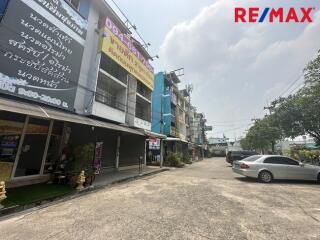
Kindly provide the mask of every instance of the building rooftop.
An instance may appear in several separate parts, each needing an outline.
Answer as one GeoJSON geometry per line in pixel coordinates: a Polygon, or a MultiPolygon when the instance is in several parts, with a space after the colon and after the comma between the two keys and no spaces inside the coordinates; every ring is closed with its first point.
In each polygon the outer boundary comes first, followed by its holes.
{"type": "Polygon", "coordinates": [[[178,77],[175,72],[169,72],[171,73],[166,73],[165,76],[165,78],[171,81],[176,84],[180,83],[180,79],[178,77]]]}
{"type": "Polygon", "coordinates": [[[130,38],[134,46],[147,60],[151,60],[152,58],[146,49],[138,40],[131,36],[130,38]]]}
{"type": "Polygon", "coordinates": [[[119,28],[122,33],[127,34],[132,34],[132,33],[128,27],[117,14],[105,0],[92,0],[92,1],[100,10],[103,15],[109,17],[115,25],[119,28]]]}

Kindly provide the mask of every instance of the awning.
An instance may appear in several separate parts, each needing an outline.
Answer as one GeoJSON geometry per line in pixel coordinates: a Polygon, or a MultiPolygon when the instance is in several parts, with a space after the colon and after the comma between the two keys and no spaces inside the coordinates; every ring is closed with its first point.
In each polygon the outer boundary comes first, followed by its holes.
{"type": "Polygon", "coordinates": [[[165,135],[153,132],[147,130],[143,130],[143,129],[141,130],[144,134],[145,135],[149,137],[156,138],[165,139],[168,137],[165,135]]]}
{"type": "Polygon", "coordinates": [[[183,140],[179,138],[167,137],[167,138],[163,140],[165,141],[177,141],[185,143],[188,143],[188,141],[183,140]]]}
{"type": "Polygon", "coordinates": [[[89,118],[88,117],[75,114],[52,109],[47,107],[39,106],[39,105],[20,102],[13,100],[11,100],[0,98],[0,110],[22,114],[28,115],[41,118],[57,120],[75,123],[104,128],[124,132],[130,133],[138,135],[145,136],[146,135],[137,130],[127,127],[111,123],[101,121],[89,118]]]}

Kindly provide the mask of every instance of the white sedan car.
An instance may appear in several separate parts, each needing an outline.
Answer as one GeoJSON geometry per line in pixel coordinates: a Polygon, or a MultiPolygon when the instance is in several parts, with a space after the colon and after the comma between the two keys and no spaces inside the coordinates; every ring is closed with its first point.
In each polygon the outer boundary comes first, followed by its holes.
{"type": "Polygon", "coordinates": [[[302,163],[287,157],[278,155],[255,155],[244,159],[240,161],[235,161],[232,168],[234,172],[245,176],[253,178],[257,178],[263,182],[268,183],[275,179],[301,180],[309,180],[316,181],[320,182],[320,167],[302,163]]]}

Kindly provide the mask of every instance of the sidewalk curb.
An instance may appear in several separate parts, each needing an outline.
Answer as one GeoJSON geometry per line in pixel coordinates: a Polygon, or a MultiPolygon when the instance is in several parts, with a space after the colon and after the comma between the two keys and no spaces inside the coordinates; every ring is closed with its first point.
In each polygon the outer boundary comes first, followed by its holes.
{"type": "Polygon", "coordinates": [[[123,178],[112,182],[105,185],[90,186],[79,192],[76,192],[71,194],[67,194],[59,197],[55,197],[51,199],[42,200],[42,201],[26,205],[20,206],[15,206],[0,210],[0,222],[7,219],[25,214],[31,213],[37,210],[43,209],[48,207],[74,199],[96,192],[106,189],[118,184],[132,181],[142,179],[146,177],[158,174],[167,171],[171,170],[168,168],[163,168],[152,172],[144,173],[133,176],[123,178]]]}

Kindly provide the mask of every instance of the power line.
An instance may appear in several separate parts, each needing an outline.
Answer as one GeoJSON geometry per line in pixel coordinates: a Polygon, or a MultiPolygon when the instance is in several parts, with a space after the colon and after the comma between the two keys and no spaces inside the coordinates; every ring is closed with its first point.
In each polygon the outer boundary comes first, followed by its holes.
{"type": "Polygon", "coordinates": [[[117,3],[113,0],[111,0],[112,2],[118,10],[123,16],[130,25],[140,39],[144,44],[144,46],[148,46],[148,42],[147,44],[145,41],[140,34],[136,29],[136,26],[134,24],[133,25],[129,19],[121,9],[117,3]]]}
{"type": "Polygon", "coordinates": [[[243,125],[240,127],[228,129],[226,129],[222,131],[217,132],[213,132],[213,134],[219,134],[228,132],[238,130],[244,128],[245,128],[251,125],[252,124],[247,124],[243,125]]]}
{"type": "MultiPolygon", "coordinates": [[[[282,94],[280,94],[280,97],[284,97],[282,96],[295,85],[301,78],[302,77],[304,76],[304,71],[302,71],[296,79],[290,84],[289,85],[285,90],[285,91],[282,92],[282,94]]],[[[316,51],[316,52],[311,59],[313,59],[317,57],[318,53],[318,51],[316,51]]],[[[290,92],[288,93],[290,94],[298,88],[302,86],[304,84],[300,85],[290,92]]]]}
{"type": "Polygon", "coordinates": [[[247,122],[251,121],[251,119],[240,119],[238,120],[229,121],[219,122],[211,122],[209,123],[213,125],[217,124],[232,123],[247,122]]]}
{"type": "Polygon", "coordinates": [[[286,91],[283,91],[280,95],[280,97],[283,97],[286,92],[291,89],[291,87],[295,85],[301,78],[302,76],[303,78],[304,73],[303,72],[301,73],[300,74],[293,82],[292,81],[290,85],[289,83],[289,86],[284,90],[286,91]]]}
{"type": "MultiPolygon", "coordinates": [[[[288,93],[288,95],[293,94],[291,93],[295,93],[295,91],[305,85],[304,81],[303,83],[298,85],[294,88],[292,90],[291,88],[300,80],[303,76],[304,78],[304,72],[303,70],[295,80],[290,83],[284,91],[280,94],[279,98],[284,97],[284,95],[288,93]],[[290,90],[290,88],[291,90],[292,91],[288,92],[290,90]]],[[[263,111],[264,110],[268,109],[270,112],[271,115],[273,109],[271,108],[273,107],[267,106],[267,107],[264,107],[263,111]]],[[[317,57],[318,53],[318,51],[316,51],[316,52],[312,58],[313,59],[317,57]]]]}

